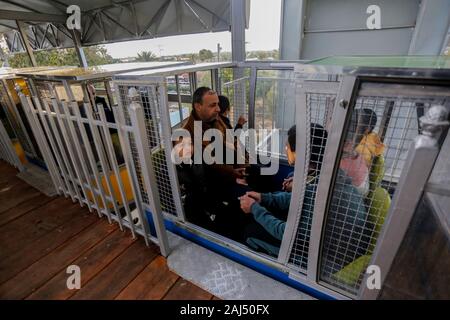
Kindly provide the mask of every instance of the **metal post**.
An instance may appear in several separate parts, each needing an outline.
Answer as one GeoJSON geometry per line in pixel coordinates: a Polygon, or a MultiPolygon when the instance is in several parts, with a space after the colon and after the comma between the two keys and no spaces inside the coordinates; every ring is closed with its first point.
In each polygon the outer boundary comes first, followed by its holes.
{"type": "Polygon", "coordinates": [[[249,94],[249,100],[248,121],[248,128],[255,128],[255,102],[256,96],[257,74],[257,69],[256,67],[252,67],[250,73],[249,94]]]}
{"type": "Polygon", "coordinates": [[[337,105],[334,109],[331,130],[328,134],[328,138],[324,153],[323,162],[319,180],[315,202],[310,235],[308,258],[307,277],[313,281],[317,281],[318,276],[320,248],[323,228],[327,212],[329,196],[333,189],[335,174],[338,166],[337,162],[339,159],[340,150],[348,115],[352,111],[350,107],[354,105],[353,97],[354,89],[356,86],[356,76],[344,76],[341,85],[336,101],[337,105]]]}
{"type": "MultiPolygon", "coordinates": [[[[246,58],[245,43],[245,36],[246,14],[246,7],[245,0],[231,0],[231,29],[232,51],[232,62],[244,62],[246,58]]],[[[233,68],[233,79],[235,80],[243,77],[243,68],[233,68]]]]}
{"type": "Polygon", "coordinates": [[[31,46],[29,42],[28,37],[26,33],[26,29],[25,24],[21,21],[16,20],[16,23],[18,27],[19,31],[22,37],[23,43],[23,44],[30,59],[30,61],[33,67],[35,67],[38,65],[34,56],[31,46]]]}
{"type": "Polygon", "coordinates": [[[73,29],[72,32],[72,34],[75,50],[80,63],[80,67],[88,68],[88,64],[81,44],[80,33],[78,30],[73,29]]]}
{"type": "Polygon", "coordinates": [[[179,76],[177,75],[175,75],[176,89],[177,93],[178,107],[180,119],[180,124],[182,123],[183,119],[182,104],[180,92],[179,80],[179,76]]]}
{"type": "Polygon", "coordinates": [[[142,174],[149,200],[149,204],[155,227],[160,248],[161,254],[164,256],[168,256],[170,250],[160,203],[159,192],[156,183],[156,179],[151,158],[151,154],[148,146],[146,132],[144,111],[142,107],[139,103],[132,103],[129,107],[128,111],[129,111],[132,127],[135,128],[135,141],[139,155],[139,157],[141,164],[142,174]]]}

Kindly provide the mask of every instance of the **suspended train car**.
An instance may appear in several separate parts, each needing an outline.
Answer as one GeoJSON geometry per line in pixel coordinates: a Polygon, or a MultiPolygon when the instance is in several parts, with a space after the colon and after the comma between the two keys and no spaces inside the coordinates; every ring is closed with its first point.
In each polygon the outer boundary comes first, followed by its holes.
{"type": "MultiPolygon", "coordinates": [[[[426,267],[426,276],[431,282],[414,294],[428,298],[449,297],[439,285],[439,268],[445,268],[449,261],[448,214],[443,208],[448,201],[448,171],[446,148],[450,139],[447,135],[450,103],[449,59],[428,57],[336,57],[305,63],[271,63],[209,64],[125,73],[114,77],[119,108],[124,115],[124,126],[134,125],[140,132],[140,141],[134,140],[128,160],[138,169],[139,191],[150,225],[154,224],[155,210],[162,214],[167,229],[283,282],[320,298],[354,299],[359,298],[389,298],[406,289],[408,277],[413,278],[426,267]],[[283,178],[293,173],[293,188],[289,196],[289,207],[277,223],[281,226],[276,251],[254,250],[248,241],[241,241],[192,221],[187,213],[190,183],[185,178],[186,169],[172,162],[173,149],[172,132],[181,126],[180,120],[187,117],[188,104],[194,89],[201,85],[207,85],[229,97],[232,106],[230,116],[233,124],[243,112],[248,116],[248,128],[279,129],[281,136],[269,135],[263,141],[280,140],[263,155],[279,165],[278,173],[259,179],[255,185],[263,193],[281,192],[283,178]],[[435,236],[439,238],[439,247],[416,252],[404,244],[408,241],[418,241],[428,249],[433,240],[424,235],[421,223],[429,210],[433,212],[432,228],[435,236]],[[289,165],[283,151],[288,130],[296,123],[296,159],[294,168],[289,165]],[[190,79],[191,94],[182,94],[180,77],[190,79]],[[402,262],[408,259],[417,264],[408,267],[411,274],[405,277],[402,262]],[[432,270],[430,258],[443,260],[442,266],[432,270]],[[199,74],[209,74],[207,83],[198,83],[199,74]],[[373,280],[366,270],[380,279],[375,285],[368,284],[373,280]],[[231,72],[242,76],[234,80],[225,79],[231,72]],[[167,94],[173,84],[176,95],[167,94]],[[433,173],[440,182],[432,182],[433,173]]],[[[256,150],[262,153],[264,148],[257,145],[256,150]]],[[[211,218],[220,212],[209,212],[211,218]]],[[[242,228],[237,222],[231,228],[242,228]]],[[[127,133],[119,128],[119,136],[127,133]]]]}

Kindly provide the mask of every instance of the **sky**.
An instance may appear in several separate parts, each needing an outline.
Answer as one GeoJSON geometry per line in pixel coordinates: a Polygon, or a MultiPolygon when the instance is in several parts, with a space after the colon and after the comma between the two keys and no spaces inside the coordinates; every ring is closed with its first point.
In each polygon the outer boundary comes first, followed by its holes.
{"type": "MultiPolygon", "coordinates": [[[[217,51],[217,42],[222,47],[222,51],[231,51],[231,32],[221,32],[217,33],[207,33],[191,35],[175,36],[162,38],[106,44],[105,46],[111,56],[115,58],[135,57],[139,51],[151,51],[158,56],[163,55],[174,55],[186,53],[196,53],[202,49],[208,49],[212,51],[217,51]]],[[[251,0],[249,29],[246,30],[246,51],[263,50],[269,50],[278,49],[279,45],[280,22],[281,10],[281,0],[251,0]]]]}

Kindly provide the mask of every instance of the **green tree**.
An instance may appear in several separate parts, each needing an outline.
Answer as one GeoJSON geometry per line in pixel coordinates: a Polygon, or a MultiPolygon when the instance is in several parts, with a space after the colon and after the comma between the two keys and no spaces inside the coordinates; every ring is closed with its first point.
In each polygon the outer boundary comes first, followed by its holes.
{"type": "Polygon", "coordinates": [[[137,54],[137,56],[136,61],[145,62],[150,61],[154,61],[158,60],[157,56],[153,53],[150,51],[143,51],[137,54]]]}
{"type": "MultiPolygon", "coordinates": [[[[74,48],[69,48],[67,49],[63,49],[45,50],[34,52],[38,66],[79,66],[79,61],[76,52],[74,48]]],[[[89,67],[91,66],[113,63],[117,62],[107,52],[106,48],[99,46],[92,46],[83,48],[89,67]]],[[[26,53],[16,53],[8,59],[10,66],[14,68],[30,67],[31,65],[30,61],[26,53]]]]}
{"type": "Polygon", "coordinates": [[[200,61],[210,61],[214,56],[213,52],[211,50],[205,49],[201,49],[199,52],[198,56],[200,61]]]}

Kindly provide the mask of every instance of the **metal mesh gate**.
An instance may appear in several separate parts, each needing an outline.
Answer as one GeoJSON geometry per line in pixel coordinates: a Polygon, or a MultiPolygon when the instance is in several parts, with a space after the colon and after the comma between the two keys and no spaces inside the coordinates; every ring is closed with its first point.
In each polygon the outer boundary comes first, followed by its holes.
{"type": "Polygon", "coordinates": [[[339,162],[324,224],[322,248],[320,256],[319,281],[347,294],[356,295],[360,288],[365,269],[368,265],[387,216],[392,198],[394,194],[407,157],[407,153],[414,139],[419,133],[418,119],[431,105],[444,105],[449,102],[449,92],[443,88],[430,86],[394,85],[375,83],[363,83],[358,93],[354,107],[349,116],[347,128],[343,135],[342,147],[339,152],[339,162]]]}
{"type": "MultiPolygon", "coordinates": [[[[57,190],[82,206],[86,205],[90,211],[95,209],[100,217],[105,215],[109,221],[116,221],[123,231],[123,226],[131,230],[134,237],[136,233],[144,236],[146,243],[150,241],[160,244],[163,255],[169,249],[162,246],[167,242],[163,233],[157,228],[158,238],[151,236],[147,219],[141,205],[140,193],[136,181],[144,174],[126,156],[125,163],[119,158],[128,154],[129,149],[138,149],[134,141],[141,141],[139,124],[124,120],[130,118],[130,113],[124,114],[121,108],[113,107],[116,122],[108,122],[103,107],[99,106],[93,107],[88,101],[85,89],[78,83],[35,81],[33,101],[21,92],[20,97],[33,131],[43,149],[43,155],[57,190]]],[[[133,115],[140,110],[134,110],[133,115]]]]}
{"type": "MultiPolygon", "coordinates": [[[[147,82],[138,84],[128,83],[116,82],[116,86],[119,97],[119,105],[123,110],[127,123],[130,121],[128,108],[133,98],[129,95],[134,92],[135,95],[134,99],[143,106],[146,136],[149,144],[145,147],[150,150],[153,169],[160,200],[162,212],[177,216],[180,212],[180,207],[177,207],[177,196],[178,192],[175,178],[175,169],[172,163],[166,159],[170,159],[171,146],[167,146],[163,131],[171,122],[165,122],[168,117],[168,111],[162,101],[166,101],[164,86],[160,83],[152,84],[147,82]]],[[[130,139],[131,151],[138,178],[141,195],[144,203],[149,204],[147,191],[143,183],[142,172],[134,139],[130,139]]],[[[168,137],[170,142],[170,130],[168,137]]]]}
{"type": "Polygon", "coordinates": [[[306,119],[304,121],[306,125],[306,129],[305,164],[303,176],[301,183],[301,189],[302,205],[298,207],[297,219],[295,233],[289,257],[289,264],[301,272],[306,272],[307,268],[310,236],[318,183],[320,179],[320,170],[323,160],[323,153],[326,146],[326,141],[322,133],[321,128],[325,130],[329,127],[330,118],[335,104],[336,94],[316,93],[312,91],[307,91],[303,96],[305,100],[299,103],[306,108],[306,119]],[[310,166],[310,161],[317,169],[311,170],[310,166]],[[306,191],[308,185],[313,186],[306,191]]]}
{"type": "MultiPolygon", "coordinates": [[[[244,77],[239,79],[233,80],[222,84],[222,94],[229,98],[231,106],[230,111],[229,117],[233,124],[236,124],[238,120],[241,115],[247,116],[249,108],[248,102],[249,86],[249,77],[244,77]]],[[[245,128],[249,127],[247,123],[244,127],[245,128]]]]}

